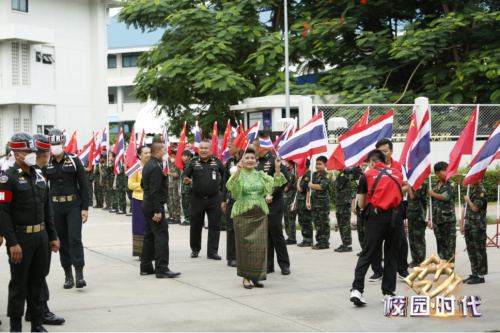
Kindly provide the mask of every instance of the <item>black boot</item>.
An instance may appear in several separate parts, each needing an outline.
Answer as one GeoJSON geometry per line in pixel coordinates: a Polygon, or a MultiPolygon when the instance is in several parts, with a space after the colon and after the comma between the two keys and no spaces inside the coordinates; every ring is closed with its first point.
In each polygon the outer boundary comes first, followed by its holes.
{"type": "Polygon", "coordinates": [[[31,326],[31,332],[48,332],[42,325],[42,317],[36,317],[38,318],[33,317],[32,319],[31,326]]]}
{"type": "Polygon", "coordinates": [[[71,266],[67,266],[69,267],[63,267],[65,272],[65,279],[64,286],[63,284],[64,289],[72,289],[75,284],[71,266]]]}
{"type": "Polygon", "coordinates": [[[48,325],[62,325],[65,321],[65,319],[61,317],[56,316],[54,313],[52,313],[48,307],[47,303],[45,303],[45,308],[43,318],[43,324],[48,325]]]}
{"type": "Polygon", "coordinates": [[[10,320],[10,332],[22,332],[22,318],[20,317],[11,317],[10,320]]]}
{"type": "Polygon", "coordinates": [[[83,266],[75,266],[76,284],[76,288],[82,288],[86,286],[86,283],[83,276],[83,266]]]}

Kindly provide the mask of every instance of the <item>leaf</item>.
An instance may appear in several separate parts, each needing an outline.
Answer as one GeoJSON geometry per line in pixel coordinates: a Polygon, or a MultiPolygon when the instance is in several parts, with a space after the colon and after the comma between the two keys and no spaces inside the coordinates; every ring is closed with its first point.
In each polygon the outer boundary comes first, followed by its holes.
{"type": "Polygon", "coordinates": [[[211,80],[205,80],[204,83],[205,88],[211,88],[212,84],[211,80]]]}
{"type": "Polygon", "coordinates": [[[491,94],[490,99],[491,101],[495,101],[499,99],[500,99],[500,89],[495,91],[491,94]]]}
{"type": "Polygon", "coordinates": [[[259,55],[257,58],[257,64],[259,65],[263,65],[265,61],[265,59],[264,55],[259,55]]]}
{"type": "Polygon", "coordinates": [[[276,52],[277,53],[281,53],[283,52],[283,48],[279,45],[278,45],[274,47],[274,49],[276,52]]]}

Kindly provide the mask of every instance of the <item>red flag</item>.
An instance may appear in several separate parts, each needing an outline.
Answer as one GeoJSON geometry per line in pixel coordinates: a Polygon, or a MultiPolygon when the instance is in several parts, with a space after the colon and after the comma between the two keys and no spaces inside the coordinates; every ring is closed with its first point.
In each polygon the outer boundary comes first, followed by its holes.
{"type": "Polygon", "coordinates": [[[217,156],[218,156],[218,137],[217,120],[214,124],[212,136],[211,147],[212,149],[211,154],[217,156]]]}
{"type": "Polygon", "coordinates": [[[175,164],[182,171],[184,167],[184,163],[182,159],[182,153],[185,149],[186,143],[186,123],[185,123],[181,134],[179,143],[176,155],[175,164]]]}
{"type": "Polygon", "coordinates": [[[71,153],[75,154],[76,153],[78,149],[76,135],[76,130],[67,145],[64,149],[66,153],[71,153]]]}
{"type": "Polygon", "coordinates": [[[95,136],[93,131],[91,146],[91,148],[90,150],[88,159],[89,163],[89,168],[92,168],[93,166],[95,152],[96,148],[95,143],[95,136]]]}
{"type": "Polygon", "coordinates": [[[240,133],[243,134],[245,132],[244,127],[240,119],[240,126],[239,124],[240,133]]]}
{"type": "Polygon", "coordinates": [[[223,140],[222,138],[220,153],[219,158],[222,162],[224,159],[224,153],[225,153],[228,146],[228,141],[231,135],[231,124],[229,119],[224,133],[223,140]]]}
{"type": "Polygon", "coordinates": [[[293,161],[296,163],[297,178],[299,178],[303,176],[305,172],[306,166],[306,162],[308,158],[300,158],[302,159],[297,159],[293,161]]]}
{"type": "Polygon", "coordinates": [[[259,122],[258,122],[254,124],[254,125],[244,132],[237,135],[233,140],[232,144],[238,147],[243,150],[247,150],[246,149],[250,141],[250,139],[246,137],[254,127],[259,126],[259,122]]]}
{"type": "Polygon", "coordinates": [[[446,174],[445,179],[447,180],[456,174],[459,166],[462,155],[472,155],[473,142],[474,142],[476,138],[477,120],[478,107],[476,107],[466,126],[454,147],[450,154],[450,159],[448,168],[446,174]]]}
{"type": "Polygon", "coordinates": [[[137,162],[136,153],[136,148],[137,150],[136,143],[135,134],[135,130],[133,127],[129,143],[128,148],[126,153],[125,164],[127,167],[131,167],[137,162]]]}
{"type": "Polygon", "coordinates": [[[364,126],[364,125],[368,124],[369,112],[370,108],[369,106],[365,112],[365,113],[353,127],[352,129],[354,129],[358,127],[364,126]]]}
{"type": "Polygon", "coordinates": [[[141,139],[140,139],[138,147],[140,147],[144,145],[145,134],[145,130],[143,128],[141,139]]]}
{"type": "Polygon", "coordinates": [[[407,158],[407,154],[418,133],[416,116],[416,108],[415,110],[414,108],[413,113],[405,141],[405,142],[399,161],[400,164],[404,165],[406,162],[407,158]]]}

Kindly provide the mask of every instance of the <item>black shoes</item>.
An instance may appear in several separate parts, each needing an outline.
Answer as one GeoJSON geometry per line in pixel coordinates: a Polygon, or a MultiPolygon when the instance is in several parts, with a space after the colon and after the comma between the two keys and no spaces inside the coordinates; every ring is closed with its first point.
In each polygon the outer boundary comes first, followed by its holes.
{"type": "Polygon", "coordinates": [[[97,206],[93,206],[93,208],[97,209],[102,208],[104,207],[101,205],[95,205],[97,206]]]}
{"type": "Polygon", "coordinates": [[[295,240],[287,239],[286,241],[286,245],[292,245],[297,244],[297,241],[295,240]]]}
{"type": "Polygon", "coordinates": [[[42,325],[42,323],[33,324],[32,322],[31,331],[32,332],[48,332],[42,325]]]}
{"type": "Polygon", "coordinates": [[[318,243],[313,246],[312,245],[312,249],[317,250],[328,249],[329,247],[330,246],[322,243],[318,243]]]}
{"type": "Polygon", "coordinates": [[[397,274],[398,278],[404,280],[409,274],[410,273],[406,270],[404,271],[398,272],[397,274]]]}
{"type": "Polygon", "coordinates": [[[186,222],[187,221],[184,221],[179,225],[184,226],[188,226],[191,224],[186,222]]]}
{"type": "Polygon", "coordinates": [[[227,262],[227,266],[233,267],[237,267],[237,263],[236,260],[228,260],[227,262]]]}
{"type": "Polygon", "coordinates": [[[191,254],[191,258],[198,258],[199,252],[200,251],[193,251],[191,254]]]}
{"type": "MultiPolygon", "coordinates": [[[[60,325],[64,323],[66,319],[57,316],[49,310],[48,306],[46,305],[44,314],[42,320],[43,324],[50,325],[60,325]]],[[[25,316],[25,320],[29,322],[31,321],[31,314],[29,310],[27,308],[25,316]]]]}
{"type": "Polygon", "coordinates": [[[362,255],[362,251],[360,252],[358,252],[357,255],[358,257],[362,255]]]}
{"type": "Polygon", "coordinates": [[[247,285],[247,283],[246,285],[244,279],[243,282],[242,282],[245,289],[252,289],[253,287],[253,285],[251,284],[247,285]]]}
{"type": "Polygon", "coordinates": [[[111,210],[111,208],[109,207],[106,207],[101,209],[105,210],[111,210]]]}
{"type": "Polygon", "coordinates": [[[109,209],[109,213],[115,213],[119,210],[115,209],[111,209],[110,211],[109,209]]]}
{"type": "Polygon", "coordinates": [[[140,275],[151,275],[156,273],[154,268],[152,264],[148,264],[150,265],[141,265],[140,270],[140,275]]]}
{"type": "Polygon", "coordinates": [[[311,247],[312,245],[311,243],[304,241],[300,242],[302,243],[297,244],[298,247],[311,247]]]}
{"type": "Polygon", "coordinates": [[[472,275],[467,282],[467,284],[476,284],[485,283],[485,281],[484,277],[480,277],[477,275],[472,275]]]}
{"type": "Polygon", "coordinates": [[[84,280],[83,273],[83,266],[75,266],[75,276],[76,288],[82,288],[86,286],[86,281],[84,280]]]}
{"type": "Polygon", "coordinates": [[[341,252],[339,253],[346,252],[352,252],[352,246],[346,246],[342,244],[343,245],[341,245],[336,249],[333,250],[336,252],[341,252]]]}
{"type": "Polygon", "coordinates": [[[373,274],[369,279],[369,282],[376,282],[382,280],[383,276],[383,274],[381,273],[377,273],[373,274]]]}
{"type": "Polygon", "coordinates": [[[125,211],[119,211],[119,210],[115,213],[121,215],[123,214],[127,214],[126,213],[125,211]]]}
{"type": "Polygon", "coordinates": [[[281,271],[282,275],[290,275],[291,272],[289,268],[283,268],[281,271]]]}
{"type": "Polygon", "coordinates": [[[219,260],[223,259],[216,253],[211,253],[213,254],[207,254],[207,259],[219,260]]]}
{"type": "Polygon", "coordinates": [[[168,267],[167,270],[165,272],[161,273],[156,273],[156,278],[173,278],[178,276],[182,273],[178,272],[172,272],[168,267]]]}
{"type": "Polygon", "coordinates": [[[63,267],[65,274],[65,281],[63,287],[65,289],[69,289],[73,288],[75,284],[71,266],[67,266],[69,267],[63,267]]]}
{"type": "Polygon", "coordinates": [[[260,283],[256,281],[252,281],[254,287],[259,288],[264,288],[264,284],[262,283],[260,283]]]}
{"type": "Polygon", "coordinates": [[[170,224],[181,224],[181,222],[170,217],[169,217],[167,218],[166,219],[167,223],[170,224]]]}

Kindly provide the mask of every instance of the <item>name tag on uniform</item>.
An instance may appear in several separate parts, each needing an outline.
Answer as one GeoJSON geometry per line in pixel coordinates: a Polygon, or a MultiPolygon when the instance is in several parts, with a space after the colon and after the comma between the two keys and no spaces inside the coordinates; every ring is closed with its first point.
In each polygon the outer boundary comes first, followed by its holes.
{"type": "Polygon", "coordinates": [[[216,180],[217,176],[216,178],[216,173],[214,170],[212,173],[212,179],[215,180],[216,180]]]}

